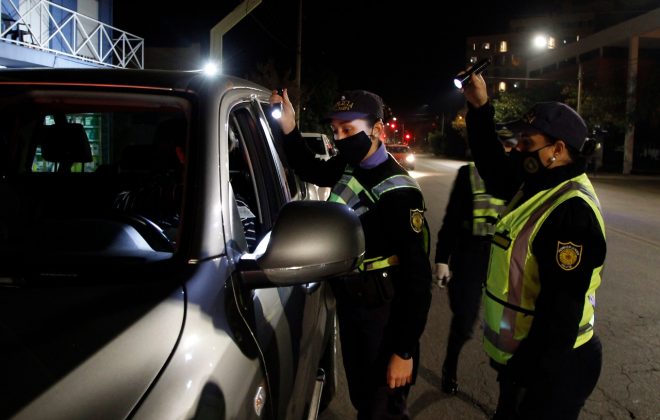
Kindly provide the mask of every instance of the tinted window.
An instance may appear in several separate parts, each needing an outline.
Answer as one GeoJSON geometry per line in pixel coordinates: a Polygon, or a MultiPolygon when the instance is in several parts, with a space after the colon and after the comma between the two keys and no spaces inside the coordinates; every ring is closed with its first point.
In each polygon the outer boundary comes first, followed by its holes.
{"type": "Polygon", "coordinates": [[[30,256],[47,260],[46,255],[76,255],[82,251],[88,256],[121,257],[176,249],[179,232],[184,180],[188,131],[187,119],[189,104],[181,98],[144,95],[119,95],[100,92],[74,92],[41,90],[20,92],[0,97],[0,258],[30,256]]]}

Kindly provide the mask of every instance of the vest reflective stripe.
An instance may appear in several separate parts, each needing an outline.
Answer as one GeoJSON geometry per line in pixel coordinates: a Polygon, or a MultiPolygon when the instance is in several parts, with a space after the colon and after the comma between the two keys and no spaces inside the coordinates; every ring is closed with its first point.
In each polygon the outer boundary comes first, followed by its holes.
{"type": "MultiPolygon", "coordinates": [[[[503,217],[497,225],[492,247],[484,304],[484,348],[491,358],[500,363],[506,363],[521,342],[528,334],[534,317],[535,301],[540,291],[538,268],[536,258],[531,252],[531,245],[536,234],[544,222],[556,207],[570,198],[579,197],[589,204],[597,218],[604,236],[604,226],[599,203],[592,186],[586,175],[582,174],[549,190],[542,191],[503,217]]],[[[602,267],[598,267],[593,270],[590,285],[585,297],[583,313],[579,326],[579,330],[574,347],[578,347],[588,341],[593,335],[595,291],[600,284],[600,274],[602,267]]]]}
{"type": "MultiPolygon", "coordinates": [[[[333,188],[327,200],[344,204],[351,208],[360,216],[370,210],[381,197],[384,193],[401,188],[413,188],[418,190],[421,195],[421,190],[418,184],[414,179],[407,175],[395,175],[384,180],[375,186],[370,191],[364,188],[353,175],[353,167],[347,166],[341,178],[333,188]]],[[[364,260],[359,267],[359,271],[367,271],[381,269],[400,264],[396,255],[386,257],[380,256],[364,260]]],[[[425,223],[424,232],[424,238],[425,246],[428,252],[430,241],[430,236],[428,228],[425,223]]]]}
{"type": "Polygon", "coordinates": [[[418,184],[414,179],[407,175],[395,175],[384,180],[372,188],[372,192],[378,199],[383,194],[389,191],[400,188],[413,188],[419,190],[421,193],[421,189],[418,184]]]}
{"type": "Polygon", "coordinates": [[[352,168],[347,167],[347,170],[333,188],[327,200],[344,204],[355,211],[358,216],[360,216],[365,213],[374,205],[377,200],[352,176],[352,168]],[[361,199],[361,196],[366,196],[366,200],[361,199]]]}
{"type": "Polygon", "coordinates": [[[472,234],[475,236],[488,236],[493,234],[495,229],[495,225],[501,213],[505,210],[506,206],[505,201],[494,197],[486,193],[485,184],[483,180],[480,176],[473,162],[469,162],[469,166],[470,182],[471,182],[473,207],[472,228],[472,234]]]}
{"type": "Polygon", "coordinates": [[[362,264],[359,267],[359,271],[368,271],[381,269],[393,266],[399,265],[398,255],[393,255],[387,258],[378,257],[364,260],[362,264]]]}

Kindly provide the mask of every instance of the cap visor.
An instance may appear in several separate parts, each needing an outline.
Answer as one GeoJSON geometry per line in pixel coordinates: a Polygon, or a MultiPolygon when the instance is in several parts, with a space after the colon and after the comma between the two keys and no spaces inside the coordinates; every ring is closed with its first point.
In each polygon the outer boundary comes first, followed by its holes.
{"type": "Polygon", "coordinates": [[[326,116],[323,120],[324,122],[328,122],[332,120],[349,121],[360,119],[365,119],[369,117],[369,114],[356,112],[336,112],[326,116]]]}
{"type": "Polygon", "coordinates": [[[505,122],[496,124],[496,130],[501,137],[517,137],[523,132],[540,132],[540,130],[527,122],[527,121],[521,119],[505,122]]]}

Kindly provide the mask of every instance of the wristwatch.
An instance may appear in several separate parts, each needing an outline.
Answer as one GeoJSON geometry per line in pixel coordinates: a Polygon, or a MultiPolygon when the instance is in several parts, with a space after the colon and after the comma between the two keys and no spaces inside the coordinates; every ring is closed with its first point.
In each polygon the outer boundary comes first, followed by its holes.
{"type": "Polygon", "coordinates": [[[412,354],[408,352],[405,352],[401,353],[394,353],[398,356],[404,360],[409,360],[412,358],[412,354]]]}

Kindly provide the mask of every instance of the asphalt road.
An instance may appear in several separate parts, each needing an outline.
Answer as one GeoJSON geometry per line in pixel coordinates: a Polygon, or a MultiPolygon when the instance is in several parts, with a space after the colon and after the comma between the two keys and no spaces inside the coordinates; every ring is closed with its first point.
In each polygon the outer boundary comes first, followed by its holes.
{"type": "MultiPolygon", "coordinates": [[[[600,199],[606,224],[608,251],[602,284],[598,291],[595,329],[603,343],[604,359],[603,368],[598,385],[581,414],[580,420],[660,419],[660,279],[660,177],[624,176],[597,174],[591,177],[600,199]]],[[[440,392],[440,370],[451,315],[445,290],[435,288],[427,325],[422,340],[422,361],[417,383],[412,389],[408,402],[413,419],[455,419],[476,420],[489,419],[495,408],[498,394],[495,376],[481,347],[481,330],[477,324],[474,339],[466,344],[459,363],[459,394],[453,397],[440,392]]],[[[418,156],[416,168],[411,174],[418,179],[424,193],[428,209],[426,214],[434,237],[441,224],[449,194],[457,168],[466,162],[436,158],[429,156],[418,156]]],[[[355,418],[355,412],[349,401],[343,369],[341,368],[337,396],[326,411],[318,417],[323,420],[355,418]]],[[[434,243],[431,255],[436,251],[434,243]]]]}

